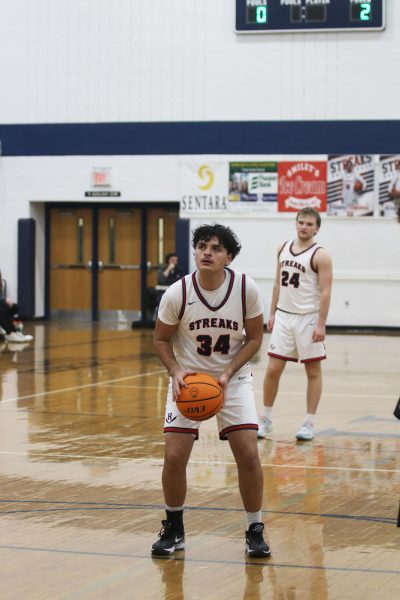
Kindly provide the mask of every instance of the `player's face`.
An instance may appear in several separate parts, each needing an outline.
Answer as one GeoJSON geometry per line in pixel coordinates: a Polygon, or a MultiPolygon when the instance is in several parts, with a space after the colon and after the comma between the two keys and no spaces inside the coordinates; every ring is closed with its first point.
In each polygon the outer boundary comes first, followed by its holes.
{"type": "Polygon", "coordinates": [[[315,216],[303,216],[299,216],[296,222],[296,226],[298,238],[303,241],[307,241],[312,239],[314,235],[318,232],[319,228],[317,224],[315,216]]]}
{"type": "Polygon", "coordinates": [[[229,265],[232,259],[232,255],[228,253],[227,249],[222,245],[216,237],[214,237],[207,241],[201,239],[197,244],[195,250],[195,260],[197,268],[201,271],[206,272],[216,272],[223,271],[224,267],[229,265]]]}
{"type": "Polygon", "coordinates": [[[351,173],[353,170],[353,165],[351,161],[349,160],[345,162],[343,166],[345,171],[349,173],[351,173]]]}

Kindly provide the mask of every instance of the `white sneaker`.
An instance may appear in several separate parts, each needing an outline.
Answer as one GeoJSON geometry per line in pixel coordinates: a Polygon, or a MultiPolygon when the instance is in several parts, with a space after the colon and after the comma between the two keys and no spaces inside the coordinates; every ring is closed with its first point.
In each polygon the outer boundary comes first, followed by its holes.
{"type": "Polygon", "coordinates": [[[29,343],[18,343],[8,342],[7,346],[10,353],[11,352],[22,352],[25,348],[29,347],[29,343]]]}
{"type": "Polygon", "coordinates": [[[272,432],[273,428],[272,421],[267,417],[266,417],[259,420],[259,425],[258,423],[259,428],[257,433],[257,437],[260,439],[265,439],[268,433],[272,432]]]}
{"type": "Polygon", "coordinates": [[[4,336],[7,342],[18,343],[24,343],[33,340],[33,336],[29,335],[25,335],[18,331],[14,331],[4,336]]]}
{"type": "Polygon", "coordinates": [[[314,437],[314,425],[312,421],[310,420],[305,420],[296,435],[296,439],[298,440],[302,440],[307,441],[312,440],[314,437]]]}

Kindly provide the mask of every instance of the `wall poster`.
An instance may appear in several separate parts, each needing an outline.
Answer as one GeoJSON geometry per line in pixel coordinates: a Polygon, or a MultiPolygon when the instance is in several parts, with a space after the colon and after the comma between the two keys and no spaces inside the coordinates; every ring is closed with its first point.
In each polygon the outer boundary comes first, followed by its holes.
{"type": "Polygon", "coordinates": [[[400,155],[381,155],[377,171],[377,175],[379,186],[379,215],[385,217],[395,217],[398,210],[400,215],[400,155]]]}
{"type": "Polygon", "coordinates": [[[276,212],[277,208],[277,182],[278,178],[277,169],[277,162],[273,161],[266,162],[229,162],[229,194],[230,206],[233,210],[242,208],[251,204],[252,208],[256,209],[260,208],[264,211],[271,212],[276,212]]]}
{"type": "Polygon", "coordinates": [[[228,167],[226,162],[216,162],[206,161],[204,162],[182,162],[180,165],[180,186],[181,190],[180,205],[180,215],[183,216],[194,213],[221,211],[226,211],[228,208],[227,183],[227,176],[228,167]]]}
{"type": "Polygon", "coordinates": [[[326,212],[327,200],[326,180],[327,174],[326,161],[299,160],[295,162],[279,162],[278,169],[278,212],[296,212],[306,206],[310,206],[316,210],[322,212],[326,212]]]}
{"type": "Polygon", "coordinates": [[[373,155],[367,155],[348,154],[344,155],[330,155],[328,158],[328,215],[347,216],[371,216],[374,214],[375,202],[374,203],[375,192],[374,187],[375,183],[374,178],[375,172],[373,155]]]}

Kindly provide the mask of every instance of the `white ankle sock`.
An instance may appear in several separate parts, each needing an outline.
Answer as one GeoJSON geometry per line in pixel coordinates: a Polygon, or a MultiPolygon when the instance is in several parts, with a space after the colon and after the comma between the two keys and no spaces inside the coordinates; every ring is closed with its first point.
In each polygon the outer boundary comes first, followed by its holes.
{"type": "Polygon", "coordinates": [[[264,419],[269,418],[267,419],[271,420],[272,411],[272,407],[268,407],[264,406],[263,412],[262,414],[264,419]]]}
{"type": "Polygon", "coordinates": [[[308,421],[314,422],[315,416],[315,414],[307,413],[305,415],[305,419],[303,420],[307,421],[310,420],[308,421]]]}
{"type": "Polygon", "coordinates": [[[184,506],[175,507],[171,507],[167,505],[165,505],[165,510],[172,512],[176,512],[181,511],[183,510],[184,506]]]}
{"type": "Polygon", "coordinates": [[[250,512],[246,511],[246,515],[248,526],[249,526],[254,523],[258,523],[261,522],[261,509],[260,511],[254,512],[250,512]]]}

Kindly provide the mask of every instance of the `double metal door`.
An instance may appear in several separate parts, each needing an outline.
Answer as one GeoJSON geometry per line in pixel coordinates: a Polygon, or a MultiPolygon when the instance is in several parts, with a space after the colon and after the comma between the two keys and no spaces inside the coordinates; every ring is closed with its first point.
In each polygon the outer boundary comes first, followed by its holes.
{"type": "Polygon", "coordinates": [[[176,221],[178,217],[178,207],[150,207],[130,206],[108,207],[53,207],[49,209],[49,229],[50,233],[48,311],[50,317],[86,320],[97,320],[132,321],[142,316],[144,291],[146,287],[156,284],[156,273],[166,253],[174,250],[176,221]]]}

